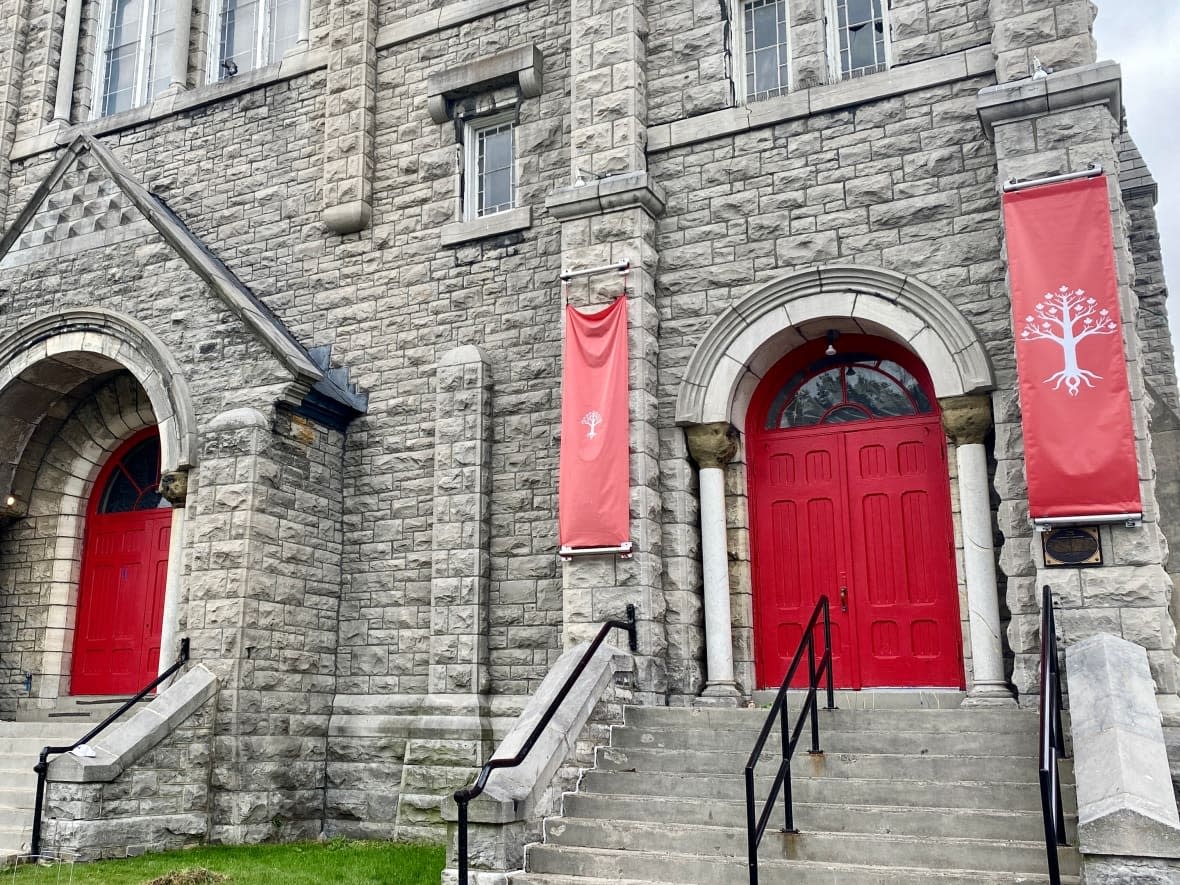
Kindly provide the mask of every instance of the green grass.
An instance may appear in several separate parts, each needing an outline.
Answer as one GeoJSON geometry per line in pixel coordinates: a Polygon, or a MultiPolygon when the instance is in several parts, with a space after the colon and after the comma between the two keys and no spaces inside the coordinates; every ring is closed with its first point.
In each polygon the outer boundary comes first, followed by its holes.
{"type": "Polygon", "coordinates": [[[224,885],[320,885],[325,882],[346,885],[437,885],[444,865],[444,848],[440,845],[422,845],[337,839],[324,843],[242,846],[209,846],[119,860],[42,868],[25,865],[14,871],[0,869],[0,885],[143,885],[158,877],[188,869],[203,868],[230,877],[224,885]]]}

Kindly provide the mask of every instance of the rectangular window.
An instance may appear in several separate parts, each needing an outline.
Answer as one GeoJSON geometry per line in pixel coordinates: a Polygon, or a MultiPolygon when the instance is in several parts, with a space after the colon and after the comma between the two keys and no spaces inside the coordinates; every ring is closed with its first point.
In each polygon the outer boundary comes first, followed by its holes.
{"type": "Polygon", "coordinates": [[[514,122],[502,116],[467,124],[465,143],[466,158],[465,167],[466,186],[464,197],[464,216],[469,219],[480,218],[510,209],[515,206],[515,167],[514,122]]]}
{"type": "Polygon", "coordinates": [[[785,94],[788,88],[789,70],[786,0],[745,0],[742,7],[743,17],[745,95],[747,102],[785,94]]]}
{"type": "Polygon", "coordinates": [[[213,78],[220,79],[280,61],[285,53],[294,47],[298,39],[300,0],[220,0],[219,9],[217,67],[213,78]]]}
{"type": "Polygon", "coordinates": [[[888,66],[887,57],[887,29],[881,0],[835,0],[835,42],[838,52],[838,74],[843,79],[853,78],[886,70],[888,66]]]}
{"type": "Polygon", "coordinates": [[[103,43],[100,55],[98,115],[110,115],[145,104],[168,87],[171,81],[171,56],[175,15],[172,3],[167,0],[113,0],[105,10],[106,26],[102,33],[103,43]]]}

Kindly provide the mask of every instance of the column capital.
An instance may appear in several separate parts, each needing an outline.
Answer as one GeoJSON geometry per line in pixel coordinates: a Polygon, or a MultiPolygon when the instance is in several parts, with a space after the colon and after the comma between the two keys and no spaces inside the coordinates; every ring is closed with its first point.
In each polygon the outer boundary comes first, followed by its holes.
{"type": "Polygon", "coordinates": [[[737,453],[739,435],[737,429],[727,422],[715,422],[711,423],[690,425],[684,429],[690,454],[697,463],[700,469],[714,468],[723,469],[737,453]]]}
{"type": "Polygon", "coordinates": [[[941,419],[943,428],[949,438],[957,445],[982,444],[986,435],[993,425],[991,400],[989,395],[971,395],[941,398],[939,404],[942,412],[941,419]]]}
{"type": "Polygon", "coordinates": [[[161,474],[158,490],[160,495],[175,507],[183,507],[187,498],[189,481],[189,468],[183,468],[161,474]]]}

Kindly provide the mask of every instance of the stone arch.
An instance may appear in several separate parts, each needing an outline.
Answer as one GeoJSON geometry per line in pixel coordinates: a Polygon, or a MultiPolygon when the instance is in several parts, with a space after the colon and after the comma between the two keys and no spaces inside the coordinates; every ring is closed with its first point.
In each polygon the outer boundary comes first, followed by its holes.
{"type": "Polygon", "coordinates": [[[6,487],[17,500],[15,514],[22,513],[46,447],[66,417],[93,388],[118,371],[129,371],[145,392],[161,434],[161,465],[164,473],[194,466],[197,448],[195,419],[190,395],[180,368],[164,344],[151,330],[131,318],[102,308],[80,308],[60,312],[32,322],[0,342],[0,419],[6,426],[5,437],[0,439],[0,494],[6,487]]]}
{"type": "Polygon", "coordinates": [[[46,702],[67,693],[68,687],[87,505],[101,467],[123,442],[142,429],[157,424],[147,393],[129,372],[122,371],[96,385],[89,385],[85,397],[67,416],[44,447],[28,497],[27,513],[17,544],[26,554],[23,558],[42,562],[40,580],[33,574],[22,588],[26,603],[24,617],[28,618],[33,607],[41,610],[31,620],[44,625],[37,646],[22,654],[22,668],[36,673],[32,696],[46,702]]]}
{"type": "Polygon", "coordinates": [[[822,336],[830,329],[878,335],[901,343],[920,357],[929,370],[939,399],[991,390],[995,385],[991,364],[974,327],[952,303],[919,279],[879,268],[848,265],[831,265],[791,274],[764,285],[725,311],[714,323],[691,357],[678,391],[675,414],[677,424],[699,424],[725,421],[744,427],[745,409],[757,384],[778,359],[798,345],[822,336]]]}

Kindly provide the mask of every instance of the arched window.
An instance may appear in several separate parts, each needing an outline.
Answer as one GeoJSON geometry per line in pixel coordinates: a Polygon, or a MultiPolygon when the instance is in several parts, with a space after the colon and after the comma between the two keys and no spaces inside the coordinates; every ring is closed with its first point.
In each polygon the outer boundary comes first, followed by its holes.
{"type": "Polygon", "coordinates": [[[169,506],[158,492],[160,476],[160,443],[158,435],[152,434],[124,450],[110,471],[100,495],[96,512],[100,514],[110,514],[152,509],[169,506]]]}
{"type": "Polygon", "coordinates": [[[765,428],[769,430],[845,423],[931,414],[934,410],[931,399],[917,378],[899,363],[876,354],[863,353],[841,353],[822,357],[791,376],[774,397],[767,414],[765,428]]]}

